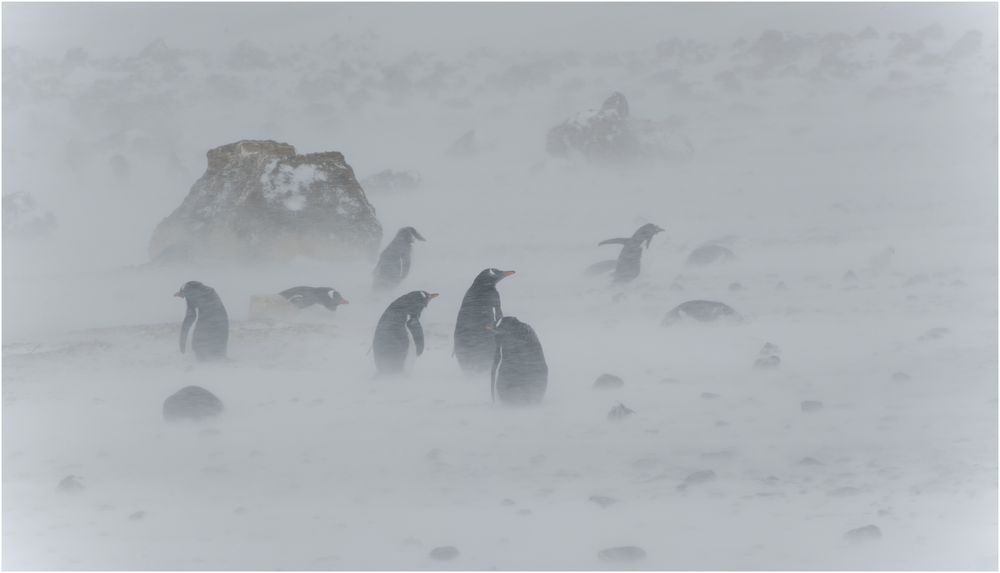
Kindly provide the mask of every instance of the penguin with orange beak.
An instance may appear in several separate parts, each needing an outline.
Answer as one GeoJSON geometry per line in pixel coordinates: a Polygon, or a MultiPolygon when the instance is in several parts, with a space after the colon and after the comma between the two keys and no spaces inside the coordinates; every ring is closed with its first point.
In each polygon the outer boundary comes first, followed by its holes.
{"type": "Polygon", "coordinates": [[[454,353],[462,370],[468,373],[487,372],[492,365],[495,346],[494,337],[486,328],[495,324],[503,316],[499,295],[496,286],[499,281],[514,274],[514,271],[503,271],[493,268],[488,268],[479,273],[465,294],[458,314],[454,337],[454,353]]]}
{"type": "Polygon", "coordinates": [[[378,375],[403,373],[409,351],[410,341],[412,337],[416,356],[421,355],[424,349],[424,339],[423,330],[419,320],[422,312],[431,300],[440,295],[423,291],[413,291],[398,298],[389,305],[383,313],[376,327],[372,348],[378,375]]]}
{"type": "Polygon", "coordinates": [[[196,281],[188,281],[174,296],[184,298],[187,304],[187,310],[181,327],[180,340],[180,352],[185,353],[188,334],[193,328],[191,339],[191,347],[198,359],[203,361],[226,359],[229,331],[228,315],[220,297],[213,288],[196,281]]]}

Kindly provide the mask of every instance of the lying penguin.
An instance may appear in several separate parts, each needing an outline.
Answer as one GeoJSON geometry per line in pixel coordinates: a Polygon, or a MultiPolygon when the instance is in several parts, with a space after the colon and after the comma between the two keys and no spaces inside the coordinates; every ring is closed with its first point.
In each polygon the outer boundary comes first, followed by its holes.
{"type": "Polygon", "coordinates": [[[185,353],[188,334],[191,330],[191,347],[199,361],[226,359],[229,331],[228,315],[220,297],[213,288],[196,281],[188,281],[173,295],[185,299],[188,307],[181,327],[179,344],[181,353],[185,353]]]}
{"type": "Polygon", "coordinates": [[[540,342],[532,327],[512,316],[506,316],[499,319],[495,325],[486,327],[495,337],[496,347],[491,374],[491,393],[494,401],[499,401],[508,405],[527,405],[541,402],[547,388],[548,370],[540,342]]]}
{"type": "Polygon", "coordinates": [[[412,338],[416,356],[421,355],[424,349],[424,339],[422,326],[419,321],[421,313],[431,299],[436,298],[439,294],[423,291],[413,291],[398,298],[389,305],[383,313],[376,327],[372,346],[377,374],[381,375],[402,373],[409,353],[410,339],[412,338]]]}
{"type": "Polygon", "coordinates": [[[297,286],[285,290],[275,295],[251,295],[250,310],[250,319],[285,319],[292,318],[300,311],[315,305],[320,305],[331,311],[336,311],[338,306],[350,303],[339,292],[330,287],[319,287],[297,286]]]}
{"type": "Polygon", "coordinates": [[[614,268],[614,282],[628,282],[636,278],[640,273],[643,242],[648,250],[652,237],[665,230],[654,224],[648,223],[636,230],[631,238],[616,238],[603,241],[597,245],[618,244],[622,245],[622,249],[616,261],[603,261],[590,266],[586,269],[585,274],[592,275],[602,274],[614,268]]]}

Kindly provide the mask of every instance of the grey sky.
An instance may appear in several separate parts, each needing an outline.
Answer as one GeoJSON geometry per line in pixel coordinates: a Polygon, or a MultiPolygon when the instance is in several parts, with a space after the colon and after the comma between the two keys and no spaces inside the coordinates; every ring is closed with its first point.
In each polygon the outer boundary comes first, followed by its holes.
{"type": "Polygon", "coordinates": [[[332,3],[25,3],[3,4],[3,44],[20,46],[57,55],[72,47],[83,47],[99,55],[136,52],[155,37],[162,37],[170,46],[209,49],[226,48],[242,40],[251,40],[266,48],[319,41],[335,34],[349,38],[375,32],[380,49],[390,51],[420,49],[443,50],[481,45],[511,49],[587,49],[619,49],[645,45],[665,37],[732,38],[755,35],[765,29],[793,29],[801,33],[851,30],[871,24],[881,31],[910,31],[937,21],[953,33],[980,27],[989,41],[995,37],[997,10],[996,3],[961,4],[950,3],[718,3],[665,3],[526,3],[512,4],[476,3],[380,3],[358,4],[332,3]]]}

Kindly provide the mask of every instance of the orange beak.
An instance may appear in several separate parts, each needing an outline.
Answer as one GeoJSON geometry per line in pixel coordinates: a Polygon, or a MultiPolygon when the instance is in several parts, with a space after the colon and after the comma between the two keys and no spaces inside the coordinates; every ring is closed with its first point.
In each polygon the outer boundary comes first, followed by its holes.
{"type": "Polygon", "coordinates": [[[431,299],[435,298],[439,296],[439,293],[429,293],[429,299],[431,299]]]}
{"type": "Polygon", "coordinates": [[[340,304],[349,304],[349,301],[346,299],[341,299],[340,304]]]}
{"type": "Polygon", "coordinates": [[[173,296],[183,298],[183,295],[181,291],[177,291],[173,296]]]}
{"type": "Polygon", "coordinates": [[[515,274],[515,271],[511,270],[513,271],[504,271],[501,276],[503,278],[505,278],[514,274],[515,274]]]}

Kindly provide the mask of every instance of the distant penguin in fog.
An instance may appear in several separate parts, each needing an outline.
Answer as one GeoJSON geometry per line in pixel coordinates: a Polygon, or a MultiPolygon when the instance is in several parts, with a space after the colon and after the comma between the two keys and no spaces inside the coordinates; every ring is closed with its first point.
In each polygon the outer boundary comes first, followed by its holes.
{"type": "Polygon", "coordinates": [[[334,312],[340,304],[349,304],[349,301],[343,298],[339,292],[332,288],[328,287],[318,287],[298,286],[284,290],[279,294],[299,309],[303,309],[314,305],[319,304],[334,312]]]}
{"type": "Polygon", "coordinates": [[[454,339],[454,354],[464,372],[484,372],[490,368],[493,358],[495,348],[494,337],[486,328],[494,325],[503,315],[501,308],[499,294],[496,288],[497,282],[513,274],[515,271],[501,271],[491,267],[479,273],[465,294],[457,318],[454,339]]]}
{"type": "Polygon", "coordinates": [[[491,374],[491,393],[494,401],[498,400],[508,405],[526,405],[541,402],[547,387],[548,369],[540,342],[534,330],[527,324],[511,316],[500,318],[490,330],[494,333],[496,346],[491,374]]]}
{"type": "Polygon", "coordinates": [[[422,311],[437,294],[424,291],[413,291],[398,298],[389,305],[383,313],[376,327],[372,348],[376,365],[376,369],[379,374],[395,374],[403,372],[410,345],[410,338],[412,338],[417,356],[421,355],[424,348],[424,339],[422,327],[419,321],[422,311]]]}
{"type": "Polygon", "coordinates": [[[180,336],[180,351],[185,352],[188,333],[193,326],[191,348],[199,360],[214,360],[226,358],[229,330],[229,324],[227,312],[220,298],[214,289],[197,281],[188,281],[174,296],[186,299],[187,309],[182,325],[180,336]]]}
{"type": "MultiPolygon", "coordinates": [[[[628,282],[636,278],[640,273],[643,242],[648,250],[652,238],[656,234],[664,230],[653,224],[649,223],[642,226],[629,238],[620,238],[610,239],[600,242],[598,245],[619,244],[623,246],[614,268],[614,282],[628,282]]],[[[607,265],[607,263],[598,263],[591,266],[591,273],[604,271],[600,265],[607,265]]]]}
{"type": "Polygon", "coordinates": [[[373,289],[379,290],[392,288],[400,284],[408,274],[411,264],[412,243],[416,240],[426,241],[414,227],[402,227],[397,233],[395,237],[382,252],[373,273],[374,277],[373,289]]]}

